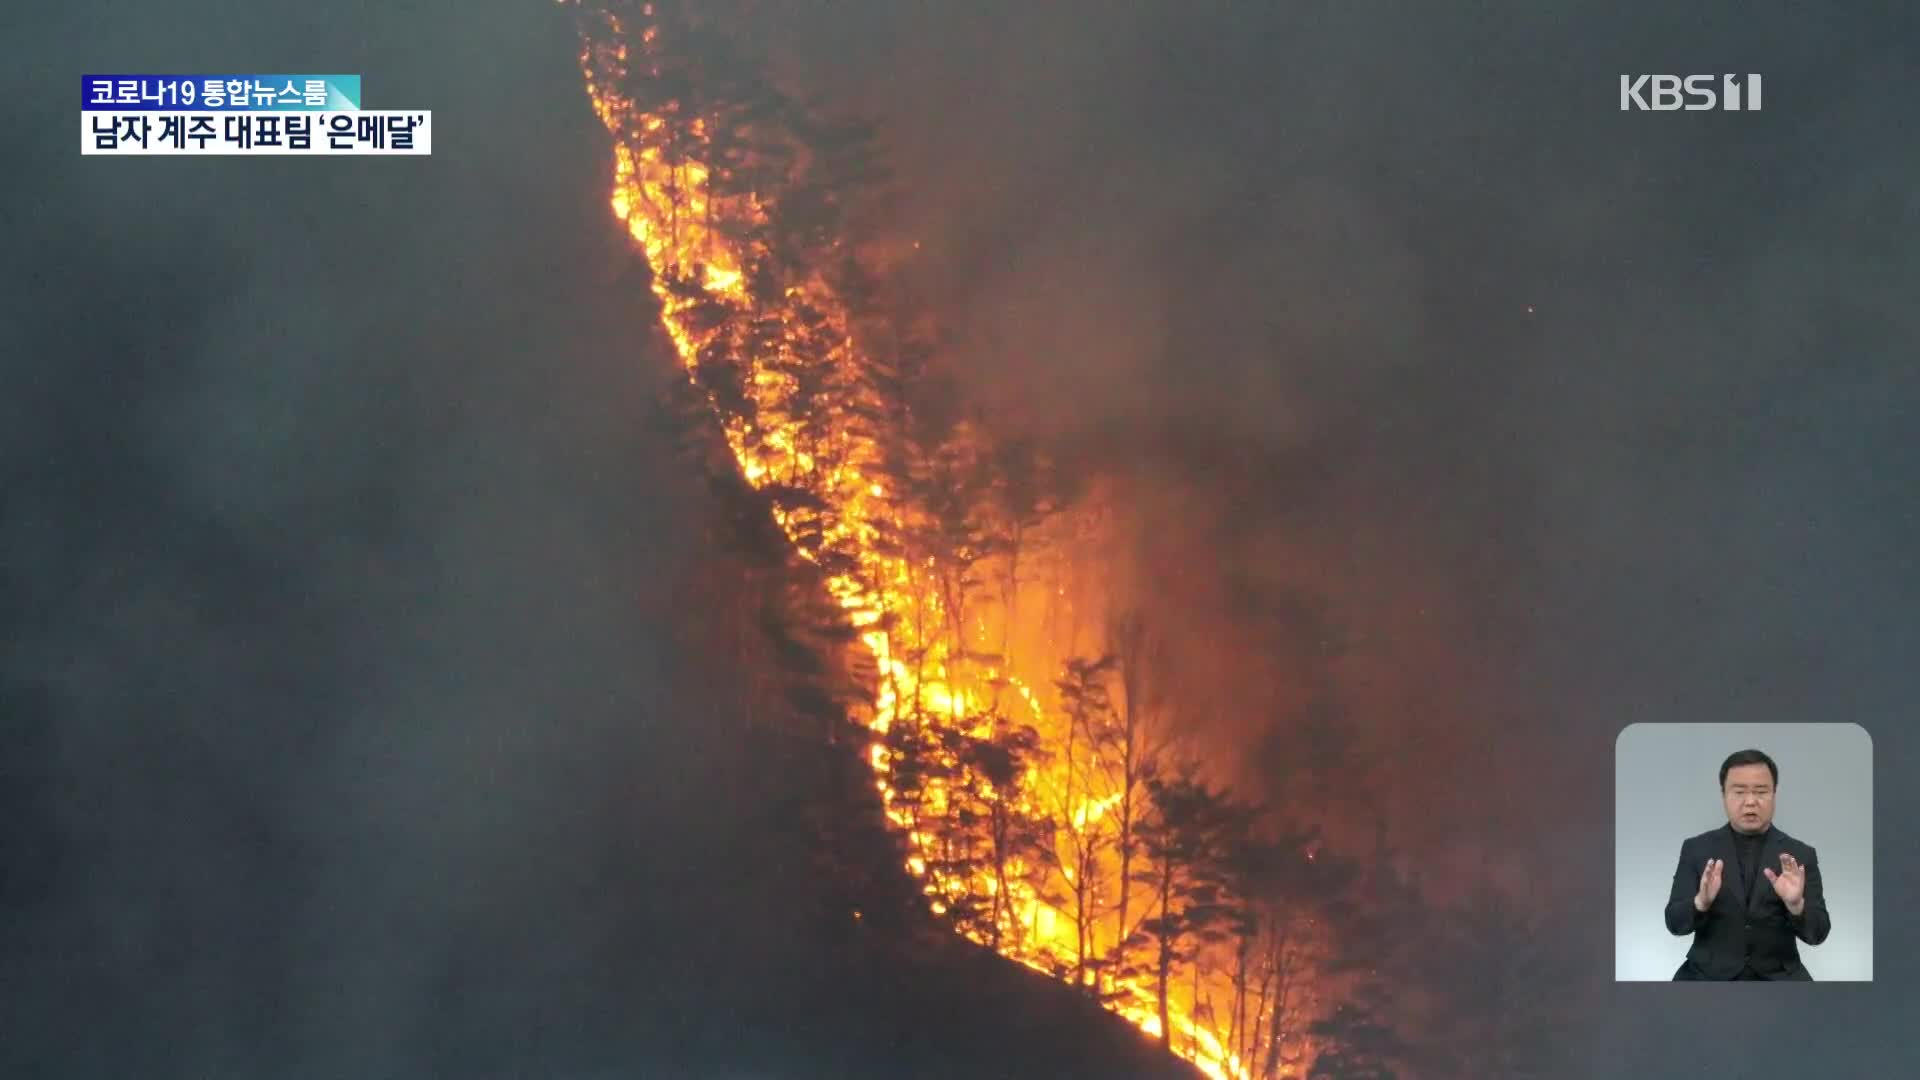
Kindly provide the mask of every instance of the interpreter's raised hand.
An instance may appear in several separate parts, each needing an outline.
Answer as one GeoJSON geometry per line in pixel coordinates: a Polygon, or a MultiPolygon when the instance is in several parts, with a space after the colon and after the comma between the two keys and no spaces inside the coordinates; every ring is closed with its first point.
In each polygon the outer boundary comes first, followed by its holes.
{"type": "Polygon", "coordinates": [[[1799,915],[1804,906],[1804,893],[1806,878],[1806,868],[1789,854],[1783,853],[1779,856],[1782,869],[1778,872],[1768,867],[1763,871],[1777,895],[1792,914],[1799,915]]]}
{"type": "Polygon", "coordinates": [[[1709,859],[1704,869],[1693,901],[1696,911],[1705,912],[1710,908],[1721,887],[1725,861],[1717,859],[1709,859]]]}

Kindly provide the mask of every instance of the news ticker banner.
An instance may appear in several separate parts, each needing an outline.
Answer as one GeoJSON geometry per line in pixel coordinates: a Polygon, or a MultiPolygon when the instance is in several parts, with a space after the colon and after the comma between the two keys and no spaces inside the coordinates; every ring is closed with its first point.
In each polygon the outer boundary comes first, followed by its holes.
{"type": "Polygon", "coordinates": [[[83,75],[82,80],[82,154],[198,155],[327,154],[431,155],[431,112],[426,110],[363,110],[360,106],[360,77],[356,75],[83,75]]]}

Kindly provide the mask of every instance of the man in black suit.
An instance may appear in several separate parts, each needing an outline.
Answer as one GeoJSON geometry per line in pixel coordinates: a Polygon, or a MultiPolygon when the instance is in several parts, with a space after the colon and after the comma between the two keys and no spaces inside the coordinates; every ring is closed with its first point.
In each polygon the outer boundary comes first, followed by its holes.
{"type": "Polygon", "coordinates": [[[1727,757],[1719,772],[1728,825],[1690,838],[1683,843],[1664,919],[1673,935],[1695,935],[1686,959],[1674,976],[1675,981],[1813,981],[1799,958],[1796,939],[1815,947],[1825,940],[1830,930],[1815,849],[1772,826],[1779,772],[1772,758],[1759,750],[1744,750],[1727,757]]]}

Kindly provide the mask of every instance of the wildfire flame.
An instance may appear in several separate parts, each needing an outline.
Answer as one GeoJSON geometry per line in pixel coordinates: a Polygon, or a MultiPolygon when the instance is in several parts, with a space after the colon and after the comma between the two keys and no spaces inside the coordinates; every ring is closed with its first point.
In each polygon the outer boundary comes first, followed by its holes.
{"type": "MultiPolygon", "coordinates": [[[[808,361],[845,411],[873,406],[873,393],[857,376],[866,360],[845,301],[819,270],[792,272],[772,303],[751,274],[769,254],[755,237],[777,211],[760,193],[735,185],[719,192],[713,130],[705,118],[650,112],[619,89],[635,73],[659,75],[664,58],[660,26],[628,27],[617,14],[603,12],[580,58],[594,110],[616,136],[610,207],[650,263],[666,330],[690,378],[697,379],[717,338],[715,304],[727,319],[774,312],[782,330],[748,361],[743,387],[752,419],[728,418],[723,433],[742,476],[757,488],[803,476],[826,509],[775,510],[775,519],[801,556],[824,566],[823,552],[850,553],[853,564],[826,574],[826,584],[876,663],[867,723],[876,739],[866,750],[888,818],[908,839],[907,870],[919,879],[936,914],[970,895],[992,898],[996,913],[991,930],[966,929],[969,938],[1031,968],[1059,977],[1087,954],[1072,913],[1043,896],[1018,861],[1005,876],[963,879],[939,870],[942,838],[900,799],[886,737],[902,721],[967,730],[1008,699],[1038,731],[1058,730],[1062,718],[1026,683],[1007,670],[970,661],[950,632],[948,603],[932,585],[937,567],[880,542],[888,529],[916,512],[892,499],[875,440],[854,427],[820,436],[799,430],[796,376],[783,361],[801,330],[800,306],[810,311],[816,341],[827,341],[808,361]]],[[[962,794],[1052,816],[1067,845],[1114,813],[1124,794],[1062,773],[1057,763],[1030,767],[1002,790],[986,779],[966,793],[932,787],[922,809],[936,812],[962,794]]],[[[1197,1014],[1197,990],[1170,1003],[1171,1045],[1212,1077],[1247,1077],[1252,1071],[1197,1014]]],[[[1155,992],[1145,979],[1097,970],[1089,976],[1109,1007],[1153,1037],[1162,1035],[1155,992]]],[[[991,638],[986,622],[969,619],[979,639],[991,638]]],[[[1080,868],[1062,865],[1059,873],[1071,884],[1080,868]]],[[[1115,883],[1103,879],[1095,886],[1110,893],[1115,883]]],[[[1041,588],[1065,597],[1065,586],[1041,588]]]]}

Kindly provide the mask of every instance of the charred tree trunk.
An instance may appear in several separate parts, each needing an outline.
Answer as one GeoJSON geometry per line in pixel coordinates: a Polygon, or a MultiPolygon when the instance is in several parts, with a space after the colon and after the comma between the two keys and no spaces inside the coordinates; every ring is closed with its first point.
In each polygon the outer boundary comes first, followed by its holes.
{"type": "Polygon", "coordinates": [[[1002,938],[1001,924],[1011,911],[1008,899],[1009,891],[1006,868],[1009,859],[1008,836],[1011,826],[1008,809],[1003,797],[996,797],[992,807],[994,849],[993,853],[996,889],[991,916],[991,945],[998,952],[1002,938]]]}
{"type": "Polygon", "coordinates": [[[1240,1055],[1244,1032],[1245,1008],[1248,998],[1249,957],[1252,944],[1252,934],[1240,936],[1236,949],[1234,970],[1232,978],[1232,1000],[1227,1037],[1225,1044],[1234,1055],[1240,1055]]]}
{"type": "Polygon", "coordinates": [[[1192,984],[1189,1011],[1194,1020],[1192,1034],[1190,1038],[1191,1057],[1197,1060],[1200,1056],[1201,1050],[1199,1036],[1200,1024],[1199,1020],[1201,997],[1201,967],[1199,949],[1197,946],[1191,960],[1192,984]]]}
{"type": "Polygon", "coordinates": [[[1242,1060],[1252,1065],[1265,1045],[1263,1041],[1269,1024],[1269,1007],[1277,974],[1277,965],[1273,950],[1269,948],[1262,968],[1258,994],[1254,1008],[1254,1022],[1241,1053],[1242,1060]]]}
{"type": "Polygon", "coordinates": [[[1157,1002],[1162,1044],[1171,1053],[1172,1047],[1168,997],[1173,955],[1172,934],[1165,928],[1170,919],[1169,910],[1173,872],[1170,864],[1163,869],[1160,881],[1159,902],[1163,931],[1158,937],[1159,950],[1157,970],[1157,1002]]]}
{"type": "Polygon", "coordinates": [[[1090,832],[1079,836],[1076,845],[1075,897],[1079,947],[1076,962],[1076,984],[1083,989],[1089,986],[1088,959],[1094,952],[1096,914],[1093,909],[1093,888],[1097,865],[1097,852],[1090,832]]]}
{"type": "Polygon", "coordinates": [[[1281,921],[1275,941],[1271,962],[1276,973],[1277,980],[1267,1053],[1263,1073],[1269,1080],[1277,1076],[1281,1062],[1286,1031],[1285,1024],[1290,1006],[1291,978],[1291,954],[1288,948],[1292,919],[1289,914],[1281,921]]]}

